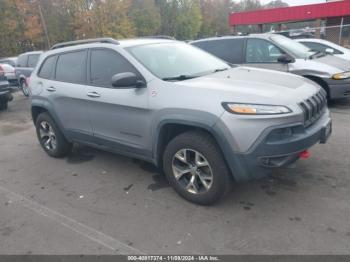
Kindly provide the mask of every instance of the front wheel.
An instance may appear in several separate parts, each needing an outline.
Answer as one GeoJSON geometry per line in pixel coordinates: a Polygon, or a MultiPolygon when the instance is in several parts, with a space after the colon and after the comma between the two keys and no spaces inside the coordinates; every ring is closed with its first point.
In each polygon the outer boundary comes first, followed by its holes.
{"type": "Polygon", "coordinates": [[[164,171],[170,184],[175,190],[180,195],[187,200],[194,203],[202,205],[210,205],[215,203],[228,193],[231,188],[232,182],[232,177],[223,158],[222,154],[213,138],[208,134],[201,132],[191,132],[181,134],[170,141],[165,150],[163,157],[163,165],[164,171]]]}
{"type": "Polygon", "coordinates": [[[24,96],[29,97],[30,94],[28,85],[27,85],[25,80],[23,79],[21,79],[20,82],[20,89],[21,89],[24,96]]]}

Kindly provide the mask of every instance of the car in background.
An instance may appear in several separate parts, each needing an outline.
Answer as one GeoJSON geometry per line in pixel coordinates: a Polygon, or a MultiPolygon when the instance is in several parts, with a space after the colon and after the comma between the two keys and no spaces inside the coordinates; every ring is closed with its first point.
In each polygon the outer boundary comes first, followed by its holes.
{"type": "Polygon", "coordinates": [[[7,64],[12,66],[13,67],[17,66],[16,65],[17,59],[17,57],[7,57],[9,58],[4,58],[0,59],[0,64],[7,64]]]}
{"type": "Polygon", "coordinates": [[[315,36],[315,31],[310,29],[294,29],[296,30],[281,31],[273,32],[271,33],[282,35],[292,39],[309,38],[314,38],[315,36]]]}
{"type": "Polygon", "coordinates": [[[15,72],[15,68],[12,66],[8,64],[3,63],[0,63],[0,67],[4,73],[11,87],[12,86],[18,86],[18,81],[15,72]]]}
{"type": "Polygon", "coordinates": [[[333,55],[350,61],[350,49],[341,46],[326,40],[322,39],[319,39],[311,38],[309,39],[298,39],[297,41],[305,45],[311,49],[312,50],[320,52],[325,52],[333,55]]]}
{"type": "Polygon", "coordinates": [[[29,96],[30,92],[28,86],[28,80],[31,74],[35,67],[36,66],[41,54],[44,53],[41,51],[32,51],[34,52],[30,52],[24,53],[18,56],[16,64],[16,70],[15,70],[18,81],[19,86],[25,96],[29,96]]]}
{"type": "Polygon", "coordinates": [[[0,110],[4,110],[7,109],[8,105],[8,102],[12,100],[13,98],[9,85],[9,83],[7,80],[3,69],[0,66],[0,110]]]}
{"type": "Polygon", "coordinates": [[[325,89],[327,93],[328,99],[334,99],[350,97],[350,62],[346,60],[321,52],[316,52],[298,42],[284,36],[276,34],[254,34],[245,36],[234,36],[218,37],[199,40],[190,43],[232,64],[238,64],[248,66],[288,72],[303,76],[315,82],[325,89]]]}

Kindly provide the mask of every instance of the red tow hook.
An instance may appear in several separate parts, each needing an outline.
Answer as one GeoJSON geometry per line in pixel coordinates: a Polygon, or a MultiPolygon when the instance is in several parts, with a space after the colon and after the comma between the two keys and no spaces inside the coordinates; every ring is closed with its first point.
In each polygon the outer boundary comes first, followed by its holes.
{"type": "Polygon", "coordinates": [[[299,154],[299,157],[302,159],[307,159],[311,157],[311,153],[307,150],[304,151],[299,154]]]}

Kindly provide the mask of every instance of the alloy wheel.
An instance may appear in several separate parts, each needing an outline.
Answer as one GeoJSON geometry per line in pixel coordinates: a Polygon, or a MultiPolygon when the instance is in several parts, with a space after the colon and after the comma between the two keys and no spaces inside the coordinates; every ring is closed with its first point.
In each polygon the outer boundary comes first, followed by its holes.
{"type": "Polygon", "coordinates": [[[177,182],[188,192],[194,194],[204,193],[208,191],[211,187],[213,182],[213,175],[212,170],[209,163],[205,157],[200,153],[195,150],[189,149],[180,149],[174,156],[172,162],[172,166],[173,174],[177,182]]]}
{"type": "Polygon", "coordinates": [[[48,122],[44,121],[40,123],[39,132],[42,145],[48,150],[51,151],[55,151],[55,150],[57,146],[57,142],[55,133],[52,127],[48,122]]]}

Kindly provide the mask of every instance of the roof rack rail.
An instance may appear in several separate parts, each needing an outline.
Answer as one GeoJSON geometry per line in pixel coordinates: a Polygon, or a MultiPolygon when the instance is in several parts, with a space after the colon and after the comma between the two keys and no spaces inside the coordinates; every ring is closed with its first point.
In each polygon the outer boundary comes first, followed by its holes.
{"type": "Polygon", "coordinates": [[[176,40],[174,37],[165,35],[155,35],[153,36],[145,36],[141,38],[145,38],[158,39],[163,39],[176,40]]]}
{"type": "Polygon", "coordinates": [[[119,45],[119,42],[116,40],[112,38],[96,38],[94,39],[88,39],[72,41],[59,43],[54,45],[49,49],[51,50],[71,46],[83,44],[96,43],[107,43],[119,45]]]}

